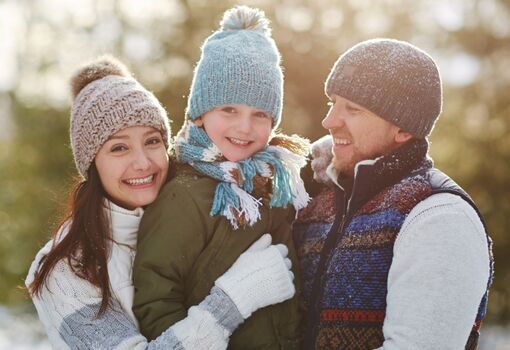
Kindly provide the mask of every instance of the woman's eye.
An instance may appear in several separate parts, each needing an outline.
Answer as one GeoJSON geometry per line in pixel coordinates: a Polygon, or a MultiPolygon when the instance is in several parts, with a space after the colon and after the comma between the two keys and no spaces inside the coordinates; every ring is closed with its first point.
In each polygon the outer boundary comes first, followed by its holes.
{"type": "Polygon", "coordinates": [[[127,147],[124,145],[115,145],[111,148],[111,152],[121,152],[127,150],[127,147]]]}
{"type": "Polygon", "coordinates": [[[146,144],[149,145],[156,145],[161,143],[162,142],[161,138],[155,137],[154,138],[150,138],[152,139],[147,140],[146,144]]]}

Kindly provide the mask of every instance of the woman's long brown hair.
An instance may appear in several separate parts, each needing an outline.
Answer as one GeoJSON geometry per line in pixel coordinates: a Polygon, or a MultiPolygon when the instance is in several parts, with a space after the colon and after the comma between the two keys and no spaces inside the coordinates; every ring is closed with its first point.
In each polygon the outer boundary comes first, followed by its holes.
{"type": "Polygon", "coordinates": [[[88,172],[88,180],[78,182],[75,186],[70,195],[68,207],[63,219],[53,234],[55,242],[51,250],[45,257],[28,289],[31,295],[40,295],[42,288],[47,284],[51,271],[60,260],[66,259],[73,272],[78,276],[88,281],[100,289],[102,294],[101,305],[97,316],[102,315],[108,306],[111,296],[107,266],[108,257],[111,245],[111,238],[109,218],[104,209],[104,202],[105,194],[95,165],[93,162],[88,172]],[[70,222],[69,230],[63,238],[57,241],[57,234],[66,222],[70,222]]]}

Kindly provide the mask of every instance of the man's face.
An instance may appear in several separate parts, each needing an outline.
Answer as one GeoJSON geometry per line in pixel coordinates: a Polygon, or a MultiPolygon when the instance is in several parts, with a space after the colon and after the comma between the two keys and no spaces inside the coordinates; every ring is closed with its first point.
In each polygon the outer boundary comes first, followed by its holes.
{"type": "Polygon", "coordinates": [[[368,159],[373,159],[389,152],[398,147],[400,143],[397,140],[400,129],[396,126],[385,120],[359,105],[337,95],[331,95],[330,110],[322,122],[323,127],[329,130],[333,140],[332,150],[334,167],[344,176],[353,177],[355,165],[360,161],[368,159]]]}

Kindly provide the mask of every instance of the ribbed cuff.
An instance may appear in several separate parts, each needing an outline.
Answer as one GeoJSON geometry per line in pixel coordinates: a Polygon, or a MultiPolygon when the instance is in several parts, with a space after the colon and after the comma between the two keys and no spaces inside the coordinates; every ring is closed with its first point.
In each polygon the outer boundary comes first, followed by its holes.
{"type": "Polygon", "coordinates": [[[234,303],[224,291],[217,287],[215,285],[211,290],[210,294],[199,304],[199,307],[211,313],[218,323],[231,333],[244,321],[244,319],[234,303]]]}
{"type": "Polygon", "coordinates": [[[239,265],[234,264],[230,270],[216,280],[215,285],[227,294],[232,300],[237,307],[242,316],[246,319],[255,311],[262,307],[278,303],[291,297],[294,293],[294,286],[281,254],[276,247],[272,246],[260,252],[250,252],[242,258],[244,258],[239,265]]]}

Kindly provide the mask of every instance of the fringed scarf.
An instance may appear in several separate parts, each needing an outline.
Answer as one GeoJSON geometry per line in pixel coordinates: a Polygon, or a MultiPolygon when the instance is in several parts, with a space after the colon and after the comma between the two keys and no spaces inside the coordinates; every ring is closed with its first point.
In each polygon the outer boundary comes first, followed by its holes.
{"type": "Polygon", "coordinates": [[[228,219],[234,229],[247,224],[251,226],[261,218],[259,208],[262,204],[262,198],[254,198],[254,184],[272,180],[272,192],[270,198],[270,207],[285,207],[291,203],[297,211],[305,207],[310,199],[300,175],[300,169],[306,165],[309,149],[309,141],[296,135],[288,136],[280,134],[273,137],[267,147],[244,160],[235,162],[229,161],[224,157],[218,147],[212,143],[205,130],[186,120],[183,127],[176,137],[176,151],[177,161],[189,164],[197,171],[220,181],[216,188],[210,215],[220,214],[228,219]]]}

